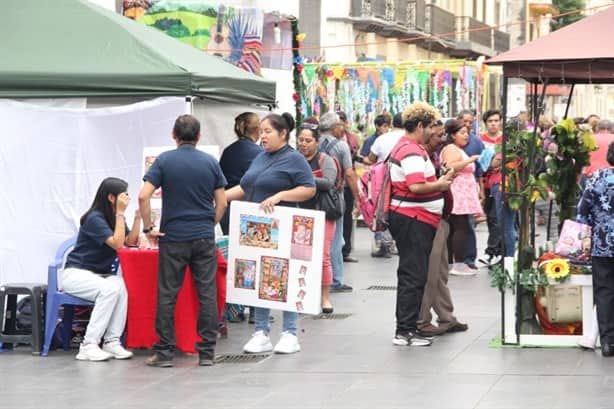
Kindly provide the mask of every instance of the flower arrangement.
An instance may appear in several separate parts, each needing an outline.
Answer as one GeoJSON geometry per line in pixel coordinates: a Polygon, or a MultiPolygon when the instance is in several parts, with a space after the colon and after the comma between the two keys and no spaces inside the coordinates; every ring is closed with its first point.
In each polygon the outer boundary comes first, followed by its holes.
{"type": "Polygon", "coordinates": [[[505,188],[508,206],[513,210],[519,210],[524,206],[528,206],[540,198],[546,199],[548,196],[548,182],[544,175],[535,176],[535,157],[541,153],[537,148],[536,143],[532,143],[533,132],[525,130],[521,124],[513,120],[505,129],[506,145],[505,165],[506,171],[505,188]]]}
{"type": "Polygon", "coordinates": [[[584,167],[590,164],[590,152],[596,150],[597,146],[590,126],[585,124],[576,126],[572,119],[564,119],[554,126],[545,136],[542,147],[547,171],[544,175],[544,180],[552,189],[556,201],[560,207],[559,218],[561,223],[568,219],[574,219],[578,193],[579,192],[578,179],[584,167]]]}
{"type": "Polygon", "coordinates": [[[548,260],[542,263],[539,267],[541,269],[548,279],[554,280],[560,283],[566,281],[570,274],[570,266],[569,262],[565,259],[561,258],[553,258],[555,259],[548,260]]]}

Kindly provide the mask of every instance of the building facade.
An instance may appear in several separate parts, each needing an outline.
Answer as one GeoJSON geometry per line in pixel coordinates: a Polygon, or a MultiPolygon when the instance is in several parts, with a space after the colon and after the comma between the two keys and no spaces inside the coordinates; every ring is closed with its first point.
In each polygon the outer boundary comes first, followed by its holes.
{"type": "Polygon", "coordinates": [[[301,0],[299,14],[301,27],[309,33],[304,45],[310,48],[304,52],[306,56],[331,62],[354,62],[364,60],[375,60],[391,62],[453,58],[476,58],[481,55],[491,57],[510,48],[509,34],[495,26],[506,20],[507,0],[341,0],[333,2],[320,0],[301,0]],[[351,45],[343,47],[337,45],[351,45]]]}

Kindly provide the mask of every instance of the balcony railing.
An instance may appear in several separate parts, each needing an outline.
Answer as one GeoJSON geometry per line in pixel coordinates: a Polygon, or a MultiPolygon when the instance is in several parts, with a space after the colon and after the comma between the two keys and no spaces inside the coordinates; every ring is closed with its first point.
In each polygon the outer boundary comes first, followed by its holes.
{"type": "Polygon", "coordinates": [[[411,0],[409,1],[405,1],[406,5],[405,13],[406,17],[407,25],[410,30],[414,30],[423,31],[425,28],[425,19],[426,7],[425,0],[411,0]]]}
{"type": "Polygon", "coordinates": [[[416,31],[422,31],[424,28],[425,0],[352,0],[350,16],[354,19],[354,23],[360,28],[369,31],[375,31],[385,36],[404,36],[416,31]]]}
{"type": "Polygon", "coordinates": [[[496,29],[494,29],[494,35],[493,33],[494,43],[494,50],[496,54],[504,52],[510,49],[510,34],[496,29]]]}
{"type": "Polygon", "coordinates": [[[475,43],[488,48],[491,48],[491,33],[492,29],[489,25],[482,22],[471,17],[458,17],[457,20],[458,25],[457,26],[459,34],[457,36],[457,40],[460,41],[475,43]]]}
{"type": "Polygon", "coordinates": [[[500,31],[472,17],[457,17],[452,13],[433,4],[426,4],[426,0],[351,0],[350,21],[360,30],[377,33],[386,37],[405,38],[423,34],[428,34],[435,37],[425,40],[429,48],[461,57],[481,55],[492,56],[509,49],[509,34],[500,31]]]}
{"type": "Polygon", "coordinates": [[[462,16],[457,18],[457,30],[455,55],[461,57],[477,55],[493,56],[509,49],[509,35],[471,17],[462,16]]]}
{"type": "Polygon", "coordinates": [[[456,30],[455,18],[454,14],[447,11],[437,6],[430,4],[426,5],[425,18],[425,32],[434,36],[446,34],[446,36],[439,37],[437,40],[442,43],[449,44],[454,44],[454,34],[456,30]]]}

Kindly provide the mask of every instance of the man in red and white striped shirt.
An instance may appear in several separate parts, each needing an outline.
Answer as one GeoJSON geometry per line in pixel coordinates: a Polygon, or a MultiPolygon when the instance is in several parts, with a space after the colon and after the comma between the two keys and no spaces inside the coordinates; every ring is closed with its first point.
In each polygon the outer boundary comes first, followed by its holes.
{"type": "Polygon", "coordinates": [[[425,285],[427,280],[428,262],[436,230],[441,219],[444,203],[443,192],[449,189],[454,174],[451,170],[438,179],[435,174],[435,169],[422,145],[427,141],[434,130],[440,115],[436,109],[424,102],[416,102],[403,111],[403,126],[406,132],[391,152],[391,177],[392,187],[390,209],[390,231],[395,240],[399,253],[398,279],[396,309],[396,334],[392,341],[394,345],[429,346],[432,341],[417,334],[417,324],[425,285]]]}

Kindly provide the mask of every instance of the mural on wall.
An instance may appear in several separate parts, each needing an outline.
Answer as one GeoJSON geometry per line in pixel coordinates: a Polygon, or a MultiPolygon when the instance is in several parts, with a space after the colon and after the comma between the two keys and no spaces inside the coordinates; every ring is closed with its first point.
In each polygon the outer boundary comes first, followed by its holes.
{"type": "Polygon", "coordinates": [[[254,74],[260,74],[262,62],[266,61],[266,68],[291,68],[291,50],[283,50],[291,45],[291,29],[288,21],[279,16],[264,13],[261,9],[255,8],[232,7],[208,1],[166,0],[125,0],[123,4],[123,15],[164,32],[168,35],[210,54],[219,56],[230,63],[254,74]],[[279,28],[279,45],[275,44],[275,35],[273,28],[276,23],[279,28]],[[263,53],[263,44],[267,44],[267,51],[263,53]]]}

